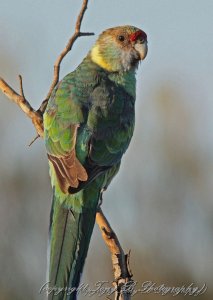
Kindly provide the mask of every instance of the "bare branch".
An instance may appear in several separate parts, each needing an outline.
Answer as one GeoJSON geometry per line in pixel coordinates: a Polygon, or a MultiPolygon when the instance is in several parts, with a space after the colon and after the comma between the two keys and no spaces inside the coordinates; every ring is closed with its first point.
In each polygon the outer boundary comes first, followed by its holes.
{"type": "Polygon", "coordinates": [[[129,261],[130,253],[126,255],[125,254],[115,233],[107,220],[100,207],[99,206],[96,216],[96,222],[101,230],[102,236],[104,240],[110,251],[111,255],[113,268],[116,291],[115,296],[115,300],[131,300],[131,287],[134,286],[134,281],[130,278],[132,278],[132,274],[129,267],[129,261]]]}
{"type": "Polygon", "coordinates": [[[43,137],[43,114],[46,108],[49,99],[52,92],[54,88],[57,84],[59,79],[60,65],[63,59],[70,50],[71,50],[74,43],[78,37],[85,36],[89,36],[95,34],[86,32],[84,33],[80,32],[82,20],[83,20],[84,14],[87,8],[88,0],[83,0],[82,6],[75,25],[75,31],[73,35],[69,40],[66,46],[57,59],[54,66],[54,74],[53,81],[50,88],[46,98],[42,103],[40,107],[37,111],[33,109],[29,102],[25,99],[23,87],[22,78],[19,74],[20,88],[20,95],[11,87],[3,80],[5,79],[0,78],[0,90],[11,100],[17,104],[32,121],[38,134],[33,140],[30,145],[39,137],[37,136],[43,137]]]}
{"type": "Polygon", "coordinates": [[[28,147],[29,145],[29,147],[40,137],[38,133],[35,137],[36,138],[32,138],[34,139],[29,143],[28,147]]]}
{"type": "Polygon", "coordinates": [[[86,32],[84,33],[80,31],[81,27],[81,24],[88,4],[88,0],[83,0],[82,6],[79,14],[77,18],[76,24],[75,27],[75,31],[71,38],[69,40],[66,46],[56,60],[54,66],[54,71],[53,80],[48,93],[45,100],[43,101],[41,106],[39,109],[40,112],[43,113],[46,107],[48,101],[50,97],[53,90],[57,84],[59,80],[60,65],[63,59],[72,48],[74,43],[78,37],[85,36],[90,36],[95,34],[86,32]]]}
{"type": "Polygon", "coordinates": [[[0,89],[7,97],[18,105],[23,111],[32,121],[35,127],[37,132],[38,132],[39,136],[43,136],[43,122],[42,117],[40,113],[34,110],[27,100],[25,99],[23,91],[22,83],[22,79],[19,77],[20,80],[21,92],[22,95],[20,95],[1,78],[0,79],[0,89]]]}

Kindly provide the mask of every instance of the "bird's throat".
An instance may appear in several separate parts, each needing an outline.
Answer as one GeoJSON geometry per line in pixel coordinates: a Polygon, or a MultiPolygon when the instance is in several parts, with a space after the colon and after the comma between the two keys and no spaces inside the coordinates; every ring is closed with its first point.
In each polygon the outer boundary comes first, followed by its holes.
{"type": "Polygon", "coordinates": [[[92,61],[98,65],[102,68],[110,72],[114,71],[113,70],[112,65],[110,63],[106,62],[106,61],[102,55],[100,53],[99,49],[99,45],[96,45],[92,48],[91,53],[91,57],[92,61]]]}

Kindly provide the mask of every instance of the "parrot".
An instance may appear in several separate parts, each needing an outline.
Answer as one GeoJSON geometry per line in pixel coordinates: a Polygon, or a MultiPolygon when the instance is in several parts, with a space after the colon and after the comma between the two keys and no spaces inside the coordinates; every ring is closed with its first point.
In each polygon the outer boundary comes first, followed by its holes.
{"type": "Polygon", "coordinates": [[[57,84],[52,93],[43,116],[45,145],[47,153],[53,196],[50,217],[47,272],[49,287],[60,289],[58,293],[51,292],[47,299],[63,300],[77,300],[77,289],[79,285],[95,222],[96,213],[103,193],[119,170],[122,157],[129,145],[133,134],[135,122],[136,78],[136,72],[140,62],[145,59],[148,49],[147,34],[139,28],[130,25],[126,25],[107,29],[101,33],[91,49],[83,60],[75,70],[67,75],[57,84]],[[72,289],[72,293],[67,293],[68,289],[72,289]]]}

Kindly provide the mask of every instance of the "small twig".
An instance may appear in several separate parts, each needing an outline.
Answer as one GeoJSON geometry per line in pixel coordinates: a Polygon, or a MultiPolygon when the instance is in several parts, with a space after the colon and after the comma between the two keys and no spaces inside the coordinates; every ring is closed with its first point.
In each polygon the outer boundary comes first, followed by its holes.
{"type": "Polygon", "coordinates": [[[43,136],[43,121],[42,116],[39,112],[35,111],[29,103],[25,98],[23,92],[22,81],[19,76],[21,88],[21,95],[19,94],[11,87],[1,78],[0,79],[0,89],[7,97],[18,105],[22,110],[32,121],[34,125],[39,136],[43,136]]]}
{"type": "Polygon", "coordinates": [[[24,98],[26,102],[26,100],[24,94],[23,86],[23,82],[22,77],[23,76],[19,75],[20,87],[20,93],[23,98],[23,100],[24,98]]]}
{"type": "Polygon", "coordinates": [[[100,207],[99,206],[96,216],[96,222],[101,230],[102,236],[111,253],[112,262],[115,282],[114,283],[116,288],[115,299],[118,300],[131,300],[131,286],[135,282],[130,278],[132,278],[132,274],[129,267],[129,260],[130,252],[126,256],[115,233],[107,220],[100,207]]]}
{"type": "Polygon", "coordinates": [[[78,15],[75,27],[75,31],[71,38],[69,40],[66,46],[56,60],[54,66],[54,71],[53,80],[48,93],[45,99],[42,103],[39,109],[40,112],[43,113],[46,107],[48,101],[50,97],[53,90],[57,84],[59,80],[60,65],[63,59],[72,48],[74,43],[78,37],[85,36],[90,36],[95,34],[93,33],[85,32],[85,33],[80,31],[81,27],[81,24],[88,4],[88,0],[83,0],[83,2],[79,15],[78,15]]]}
{"type": "MultiPolygon", "coordinates": [[[[20,93],[26,104],[26,99],[24,94],[23,83],[22,77],[23,76],[19,75],[20,87],[20,93]]],[[[35,138],[32,140],[28,146],[30,147],[40,136],[38,133],[35,138]]]]}
{"type": "Polygon", "coordinates": [[[20,89],[20,95],[11,87],[3,80],[5,79],[0,78],[0,89],[8,98],[16,103],[32,121],[35,127],[38,134],[33,140],[30,145],[39,137],[37,136],[43,137],[43,114],[46,108],[49,99],[52,92],[54,88],[57,84],[59,79],[60,65],[63,59],[70,50],[71,50],[74,43],[78,37],[83,36],[89,36],[95,34],[87,32],[84,33],[80,32],[81,25],[85,11],[86,11],[88,2],[90,0],[83,0],[82,6],[76,22],[75,28],[75,32],[69,40],[68,44],[59,56],[56,61],[54,67],[54,74],[53,81],[50,88],[46,98],[42,103],[40,107],[36,112],[32,107],[26,99],[24,93],[22,79],[21,75],[19,75],[20,89]]]}
{"type": "Polygon", "coordinates": [[[36,140],[40,137],[38,133],[35,137],[34,139],[33,137],[33,139],[28,146],[30,147],[36,140]]]}

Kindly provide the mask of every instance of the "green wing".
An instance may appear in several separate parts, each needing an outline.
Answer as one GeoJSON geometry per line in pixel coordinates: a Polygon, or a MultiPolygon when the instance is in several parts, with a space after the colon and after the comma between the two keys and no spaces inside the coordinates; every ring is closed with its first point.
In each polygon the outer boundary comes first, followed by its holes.
{"type": "Polygon", "coordinates": [[[73,77],[71,73],[62,80],[56,88],[50,100],[49,100],[47,108],[44,115],[45,141],[48,157],[54,168],[55,172],[60,188],[63,193],[67,193],[69,186],[76,188],[79,184],[80,181],[86,181],[88,177],[85,169],[76,156],[76,152],[75,148],[78,128],[84,122],[84,118],[82,108],[78,102],[73,100],[75,98],[75,89],[73,83],[73,77]]]}

